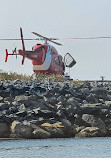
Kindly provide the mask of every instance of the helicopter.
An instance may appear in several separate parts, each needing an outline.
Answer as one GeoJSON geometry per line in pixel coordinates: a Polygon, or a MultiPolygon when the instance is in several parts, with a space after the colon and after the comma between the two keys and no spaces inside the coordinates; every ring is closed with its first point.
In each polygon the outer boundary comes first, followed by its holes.
{"type": "Polygon", "coordinates": [[[39,37],[38,39],[24,39],[23,36],[23,32],[21,27],[20,30],[20,34],[21,38],[19,39],[0,39],[1,40],[21,40],[22,42],[22,49],[19,49],[17,53],[16,47],[11,54],[7,52],[9,51],[6,48],[6,55],[5,62],[7,62],[8,58],[8,56],[13,55],[11,56],[15,55],[17,59],[18,54],[19,56],[20,54],[23,58],[22,59],[22,65],[24,64],[25,58],[26,58],[32,61],[33,69],[34,73],[38,73],[53,74],[57,74],[64,75],[65,71],[65,67],[72,68],[76,63],[75,59],[68,53],[65,54],[64,58],[57,52],[56,48],[49,44],[47,43],[50,42],[51,42],[57,45],[61,46],[62,44],[55,42],[56,38],[48,38],[41,35],[35,32],[31,32],[35,35],[39,37]],[[27,50],[25,49],[25,45],[24,41],[27,40],[42,40],[46,42],[43,44],[38,43],[32,47],[32,50],[27,50]]]}

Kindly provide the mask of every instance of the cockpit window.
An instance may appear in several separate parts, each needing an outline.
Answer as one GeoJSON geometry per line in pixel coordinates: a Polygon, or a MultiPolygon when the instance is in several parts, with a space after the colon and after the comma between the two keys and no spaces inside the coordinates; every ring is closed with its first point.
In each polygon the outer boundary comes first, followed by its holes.
{"type": "Polygon", "coordinates": [[[59,65],[59,61],[57,56],[55,59],[56,66],[57,65],[59,65]]]}
{"type": "Polygon", "coordinates": [[[62,66],[62,61],[61,57],[56,57],[55,60],[56,65],[62,66]]]}

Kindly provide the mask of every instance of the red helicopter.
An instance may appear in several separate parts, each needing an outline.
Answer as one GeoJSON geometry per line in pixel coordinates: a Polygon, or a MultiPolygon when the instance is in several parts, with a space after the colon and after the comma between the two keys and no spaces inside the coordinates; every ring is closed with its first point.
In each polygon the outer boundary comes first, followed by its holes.
{"type": "Polygon", "coordinates": [[[23,36],[22,28],[20,28],[21,39],[0,39],[1,40],[21,40],[22,42],[22,47],[23,49],[18,50],[18,54],[16,49],[15,47],[14,51],[10,54],[9,54],[7,48],[6,51],[6,57],[5,62],[7,62],[8,56],[8,55],[17,55],[15,56],[19,55],[23,56],[22,63],[23,66],[25,58],[32,60],[33,67],[33,71],[36,73],[56,74],[64,75],[65,69],[65,67],[69,67],[69,68],[73,67],[76,63],[76,62],[72,56],[68,53],[65,54],[64,58],[60,55],[58,53],[56,49],[52,46],[48,44],[48,41],[58,45],[63,45],[54,41],[54,40],[58,40],[53,38],[48,38],[41,35],[35,32],[31,32],[35,35],[39,37],[39,39],[24,39],[23,36]],[[45,42],[45,44],[38,44],[33,46],[32,49],[33,50],[26,50],[25,47],[24,40],[44,40],[45,42]]]}

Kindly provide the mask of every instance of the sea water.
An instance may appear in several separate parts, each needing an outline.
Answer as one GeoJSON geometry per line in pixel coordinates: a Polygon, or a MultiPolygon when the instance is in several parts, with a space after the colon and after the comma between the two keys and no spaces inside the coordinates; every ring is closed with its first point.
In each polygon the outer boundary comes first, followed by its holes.
{"type": "Polygon", "coordinates": [[[109,137],[103,137],[99,138],[76,138],[58,139],[43,139],[41,140],[37,139],[31,140],[33,139],[25,140],[0,140],[0,158],[111,158],[111,138],[109,137]]]}

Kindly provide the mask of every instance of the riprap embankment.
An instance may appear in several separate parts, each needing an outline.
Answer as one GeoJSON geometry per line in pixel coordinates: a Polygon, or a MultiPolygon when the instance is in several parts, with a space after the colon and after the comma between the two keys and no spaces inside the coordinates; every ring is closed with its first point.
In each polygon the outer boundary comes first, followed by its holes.
{"type": "Polygon", "coordinates": [[[102,83],[98,82],[93,82],[95,81],[89,82],[90,81],[83,82],[78,86],[71,81],[57,82],[47,81],[41,81],[37,80],[33,81],[22,81],[18,80],[12,81],[6,80],[4,81],[0,81],[0,137],[3,138],[44,138],[79,137],[92,137],[111,136],[111,83],[109,82],[102,83]]]}

